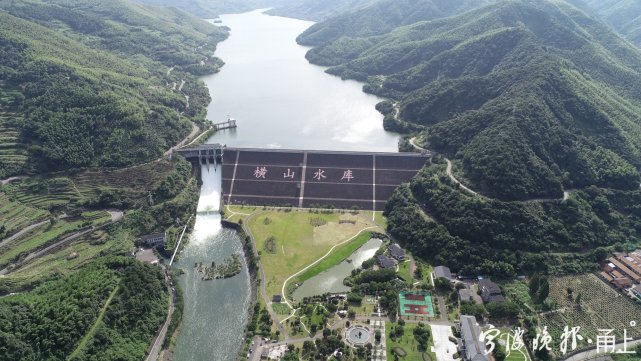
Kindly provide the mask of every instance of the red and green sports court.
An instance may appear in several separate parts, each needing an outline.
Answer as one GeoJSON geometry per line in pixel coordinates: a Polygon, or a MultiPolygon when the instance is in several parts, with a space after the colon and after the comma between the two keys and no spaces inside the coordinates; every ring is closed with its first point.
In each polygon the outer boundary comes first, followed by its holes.
{"type": "Polygon", "coordinates": [[[427,291],[401,291],[399,294],[400,313],[402,317],[416,316],[423,317],[434,317],[435,314],[431,294],[427,291]]]}

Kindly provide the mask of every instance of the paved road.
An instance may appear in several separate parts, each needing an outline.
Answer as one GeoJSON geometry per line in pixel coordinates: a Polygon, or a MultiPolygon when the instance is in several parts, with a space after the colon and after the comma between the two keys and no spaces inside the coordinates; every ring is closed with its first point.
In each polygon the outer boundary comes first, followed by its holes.
{"type": "Polygon", "coordinates": [[[188,136],[172,147],[167,150],[164,154],[166,156],[170,155],[173,151],[179,148],[180,148],[188,142],[193,138],[200,132],[200,128],[194,123],[192,123],[192,130],[188,136]]]}
{"type": "Polygon", "coordinates": [[[165,281],[169,294],[169,300],[168,313],[167,317],[154,341],[146,359],[146,361],[156,361],[162,348],[163,343],[174,311],[174,305],[173,301],[174,297],[174,289],[171,285],[171,279],[168,275],[166,268],[163,265],[163,269],[165,272],[165,281]]]}
{"type": "MultiPolygon", "coordinates": [[[[452,162],[447,158],[443,156],[443,158],[446,162],[446,173],[452,182],[458,185],[462,189],[468,193],[476,196],[487,197],[479,193],[466,186],[456,178],[452,171],[452,162]]],[[[524,200],[521,202],[538,202],[540,203],[564,201],[568,200],[572,192],[576,190],[564,190],[562,198],[538,198],[534,199],[524,200]]],[[[420,146],[415,143],[415,136],[414,138],[409,139],[409,143],[416,149],[421,151],[426,149],[420,146]]]]}
{"type": "MultiPolygon", "coordinates": [[[[597,353],[596,348],[578,353],[567,358],[563,361],[586,361],[594,359],[600,356],[607,356],[603,353],[597,353]]],[[[634,351],[634,349],[637,345],[641,345],[641,339],[637,340],[627,342],[627,351],[634,351]]],[[[616,350],[623,350],[623,342],[619,342],[616,346],[616,350]]]]}
{"type": "Polygon", "coordinates": [[[454,360],[453,356],[457,351],[457,346],[449,340],[449,336],[453,336],[450,325],[441,325],[431,324],[432,335],[434,342],[434,351],[437,357],[437,361],[450,361],[454,360]]]}
{"type": "Polygon", "coordinates": [[[26,176],[16,176],[1,180],[0,179],[0,184],[5,185],[16,180],[26,179],[28,177],[26,176]]]}

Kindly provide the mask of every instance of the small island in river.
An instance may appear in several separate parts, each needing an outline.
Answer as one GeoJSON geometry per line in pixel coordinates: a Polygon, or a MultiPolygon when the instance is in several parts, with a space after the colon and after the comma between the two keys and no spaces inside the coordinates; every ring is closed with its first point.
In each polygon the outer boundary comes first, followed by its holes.
{"type": "Polygon", "coordinates": [[[240,273],[242,269],[242,265],[239,253],[233,253],[232,256],[224,260],[221,264],[216,264],[213,260],[210,266],[203,266],[202,262],[194,264],[201,276],[202,280],[223,279],[232,277],[240,273]]]}

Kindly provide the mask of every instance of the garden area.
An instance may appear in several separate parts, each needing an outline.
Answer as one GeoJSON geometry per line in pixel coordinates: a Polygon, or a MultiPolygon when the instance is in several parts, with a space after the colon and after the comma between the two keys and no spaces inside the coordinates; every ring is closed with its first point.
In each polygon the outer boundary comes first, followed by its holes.
{"type": "Polygon", "coordinates": [[[415,324],[408,324],[399,319],[399,323],[394,323],[386,322],[385,333],[386,338],[387,360],[395,360],[396,354],[400,360],[423,360],[422,354],[425,352],[427,360],[436,361],[436,355],[430,350],[433,345],[433,339],[431,335],[431,331],[429,326],[421,323],[415,324]]]}
{"type": "Polygon", "coordinates": [[[281,294],[282,287],[286,279],[321,258],[336,245],[346,242],[343,246],[336,247],[332,253],[316,267],[311,268],[295,281],[299,283],[340,262],[370,238],[357,236],[368,227],[372,231],[383,231],[373,224],[372,220],[363,214],[353,212],[276,209],[257,211],[245,219],[256,243],[256,248],[260,255],[260,261],[265,273],[265,284],[268,295],[281,294]]]}

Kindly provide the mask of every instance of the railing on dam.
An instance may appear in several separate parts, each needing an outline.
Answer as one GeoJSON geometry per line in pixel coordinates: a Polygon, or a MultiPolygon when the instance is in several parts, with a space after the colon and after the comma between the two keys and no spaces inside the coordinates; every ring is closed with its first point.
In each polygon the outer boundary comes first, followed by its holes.
{"type": "Polygon", "coordinates": [[[179,149],[178,153],[194,163],[205,164],[222,164],[222,203],[229,204],[264,205],[304,207],[320,207],[353,208],[378,211],[382,210],[395,188],[414,177],[430,158],[429,152],[417,153],[387,153],[271,149],[249,148],[229,148],[221,144],[207,144],[196,148],[179,149]]]}

